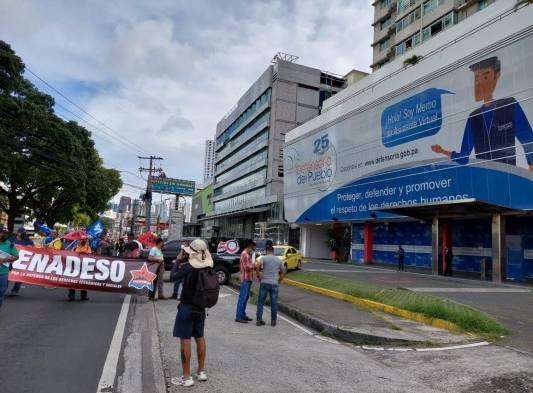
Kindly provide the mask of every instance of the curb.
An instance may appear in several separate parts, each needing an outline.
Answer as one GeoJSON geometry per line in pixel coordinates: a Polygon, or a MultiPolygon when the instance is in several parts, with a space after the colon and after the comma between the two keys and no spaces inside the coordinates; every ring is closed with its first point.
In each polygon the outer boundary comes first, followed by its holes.
{"type": "MultiPolygon", "coordinates": [[[[370,335],[345,329],[341,326],[337,326],[282,302],[278,300],[278,310],[295,320],[316,331],[320,334],[346,342],[358,345],[393,345],[404,346],[420,344],[420,342],[411,340],[385,337],[374,335],[370,335]]],[[[227,285],[239,291],[239,284],[230,280],[227,285]]],[[[258,295],[252,289],[251,294],[258,295]]],[[[284,283],[288,280],[285,278],[284,283]]]]}
{"type": "Polygon", "coordinates": [[[351,303],[357,305],[395,315],[418,322],[433,326],[434,327],[447,330],[454,332],[461,332],[461,329],[455,324],[451,322],[436,318],[431,318],[419,313],[409,311],[374,301],[356,297],[331,290],[319,287],[285,278],[284,282],[285,284],[304,289],[326,296],[351,303]]]}

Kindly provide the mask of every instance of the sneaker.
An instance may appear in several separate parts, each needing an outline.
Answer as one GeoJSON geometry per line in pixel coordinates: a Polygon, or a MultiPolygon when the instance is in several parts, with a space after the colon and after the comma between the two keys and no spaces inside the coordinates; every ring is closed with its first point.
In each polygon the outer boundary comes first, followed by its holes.
{"type": "Polygon", "coordinates": [[[248,321],[244,319],[235,319],[235,322],[242,323],[248,323],[248,321]]]}
{"type": "Polygon", "coordinates": [[[265,322],[261,320],[259,320],[256,322],[256,326],[264,326],[265,324],[265,322]]]}
{"type": "Polygon", "coordinates": [[[273,326],[273,327],[277,325],[275,324],[277,324],[275,320],[273,321],[271,321],[271,326],[273,326]]]}
{"type": "Polygon", "coordinates": [[[245,316],[243,319],[247,321],[253,321],[253,319],[248,317],[249,316],[245,316]]]}
{"type": "Polygon", "coordinates": [[[177,294],[172,294],[170,298],[171,299],[177,299],[177,294]]]}
{"type": "Polygon", "coordinates": [[[8,295],[6,295],[10,297],[17,296],[18,296],[18,292],[14,291],[10,291],[8,295]]]}
{"type": "Polygon", "coordinates": [[[192,377],[187,378],[189,379],[184,379],[184,377],[182,376],[180,377],[175,377],[171,379],[171,383],[174,385],[188,387],[190,387],[194,385],[194,381],[192,377]]]}
{"type": "Polygon", "coordinates": [[[87,301],[90,299],[87,297],[83,297],[79,300],[83,301],[87,301]]]}
{"type": "Polygon", "coordinates": [[[207,381],[207,375],[205,371],[201,371],[197,374],[197,377],[198,381],[199,381],[204,382],[202,381],[207,381]]]}

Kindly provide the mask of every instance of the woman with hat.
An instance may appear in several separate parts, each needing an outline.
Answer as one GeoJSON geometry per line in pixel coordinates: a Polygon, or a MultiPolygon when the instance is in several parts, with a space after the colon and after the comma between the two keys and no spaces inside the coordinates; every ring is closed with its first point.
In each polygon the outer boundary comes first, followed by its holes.
{"type": "Polygon", "coordinates": [[[194,385],[194,381],[191,375],[190,369],[191,349],[191,337],[195,338],[197,350],[198,364],[197,381],[207,381],[207,376],[205,370],[206,344],[204,336],[205,314],[205,309],[200,309],[193,305],[193,299],[195,292],[198,279],[198,273],[201,269],[213,267],[213,260],[208,250],[207,244],[201,239],[196,239],[190,243],[190,245],[183,248],[183,251],[188,254],[188,260],[180,264],[176,263],[173,267],[171,273],[172,280],[182,280],[183,284],[182,290],[173,332],[174,337],[180,338],[181,356],[182,362],[183,376],[172,378],[171,382],[176,385],[188,387],[194,385]]]}

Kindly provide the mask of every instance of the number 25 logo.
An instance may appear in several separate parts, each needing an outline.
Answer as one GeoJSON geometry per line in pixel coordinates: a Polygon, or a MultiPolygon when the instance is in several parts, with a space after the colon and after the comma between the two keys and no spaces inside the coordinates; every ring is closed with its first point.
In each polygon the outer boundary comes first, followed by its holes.
{"type": "Polygon", "coordinates": [[[317,154],[322,154],[326,152],[329,146],[329,143],[328,134],[324,134],[321,138],[317,139],[313,142],[314,148],[314,153],[317,154]]]}

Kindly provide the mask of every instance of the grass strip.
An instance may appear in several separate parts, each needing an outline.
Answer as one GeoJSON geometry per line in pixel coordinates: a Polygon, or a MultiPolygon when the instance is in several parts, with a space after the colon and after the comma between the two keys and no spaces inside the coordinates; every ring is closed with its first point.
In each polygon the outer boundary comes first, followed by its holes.
{"type": "Polygon", "coordinates": [[[397,288],[386,288],[362,282],[341,279],[324,274],[311,272],[293,272],[287,277],[293,280],[357,297],[374,301],[409,311],[419,313],[430,318],[436,318],[451,322],[466,332],[475,334],[489,340],[495,340],[508,333],[506,329],[488,315],[471,307],[430,295],[419,293],[397,288]]]}

